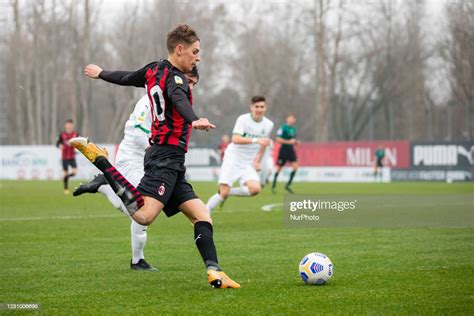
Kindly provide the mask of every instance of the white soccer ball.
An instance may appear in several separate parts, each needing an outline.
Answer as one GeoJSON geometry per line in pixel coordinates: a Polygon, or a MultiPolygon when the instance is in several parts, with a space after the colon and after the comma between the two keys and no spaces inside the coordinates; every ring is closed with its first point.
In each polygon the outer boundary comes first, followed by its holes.
{"type": "Polygon", "coordinates": [[[332,277],[333,273],[333,265],[330,259],[325,255],[321,253],[311,253],[305,256],[304,256],[299,265],[299,269],[300,275],[303,281],[308,284],[320,285],[324,284],[332,277]]]}

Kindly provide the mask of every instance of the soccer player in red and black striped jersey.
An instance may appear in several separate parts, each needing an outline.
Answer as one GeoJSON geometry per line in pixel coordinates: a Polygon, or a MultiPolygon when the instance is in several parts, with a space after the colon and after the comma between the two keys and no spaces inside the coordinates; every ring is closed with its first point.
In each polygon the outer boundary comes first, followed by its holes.
{"type": "Polygon", "coordinates": [[[192,187],[185,178],[184,161],[192,128],[207,131],[216,127],[206,119],[197,117],[192,108],[192,94],[184,74],[192,71],[200,60],[200,41],[195,31],[189,25],[179,25],[168,33],[166,44],[169,54],[167,59],[151,63],[136,71],[106,71],[95,65],[88,65],[85,69],[85,74],[92,78],[97,78],[120,85],[145,87],[150,100],[152,120],[152,135],[150,139],[151,146],[146,151],[144,164],[145,174],[136,190],[108,161],[103,150],[81,136],[70,142],[101,170],[112,188],[124,203],[133,219],[139,224],[150,225],[163,209],[167,216],[171,216],[181,211],[194,225],[195,243],[207,268],[208,281],[213,287],[228,288],[237,288],[241,286],[232,280],[223,272],[218,264],[217,255],[213,239],[213,226],[207,207],[196,195],[192,187]]]}
{"type": "Polygon", "coordinates": [[[60,133],[56,145],[58,148],[61,147],[62,154],[61,157],[62,161],[63,173],[64,193],[69,194],[68,186],[68,182],[69,178],[77,174],[77,166],[75,158],[75,148],[69,144],[69,140],[79,136],[78,132],[74,130],[74,123],[72,119],[70,119],[65,122],[64,126],[64,130],[60,133]],[[69,172],[69,167],[71,167],[71,172],[69,172]]]}

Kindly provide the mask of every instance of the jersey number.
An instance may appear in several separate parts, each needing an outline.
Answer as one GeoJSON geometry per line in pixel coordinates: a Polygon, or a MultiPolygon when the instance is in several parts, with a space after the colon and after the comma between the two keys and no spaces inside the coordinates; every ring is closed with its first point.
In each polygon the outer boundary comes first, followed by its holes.
{"type": "Polygon", "coordinates": [[[162,90],[161,89],[158,85],[156,85],[151,88],[149,92],[152,100],[153,114],[153,121],[157,120],[160,121],[164,121],[165,119],[164,111],[165,109],[165,104],[162,90]]]}

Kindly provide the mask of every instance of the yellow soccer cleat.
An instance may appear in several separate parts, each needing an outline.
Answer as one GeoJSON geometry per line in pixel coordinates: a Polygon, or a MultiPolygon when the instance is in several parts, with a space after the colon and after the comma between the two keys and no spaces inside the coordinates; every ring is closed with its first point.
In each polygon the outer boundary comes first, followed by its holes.
{"type": "Polygon", "coordinates": [[[95,162],[98,157],[103,157],[107,158],[108,157],[108,153],[106,149],[98,146],[88,140],[87,138],[83,137],[77,137],[69,139],[69,144],[79,150],[87,159],[93,163],[95,162]]]}
{"type": "Polygon", "coordinates": [[[214,288],[241,288],[240,284],[237,283],[228,277],[223,271],[209,270],[207,271],[208,279],[208,283],[214,288]]]}

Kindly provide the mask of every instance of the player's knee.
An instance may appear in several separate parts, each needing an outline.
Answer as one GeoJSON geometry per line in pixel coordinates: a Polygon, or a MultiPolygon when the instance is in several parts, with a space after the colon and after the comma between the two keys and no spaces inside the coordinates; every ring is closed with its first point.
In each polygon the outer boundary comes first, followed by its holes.
{"type": "Polygon", "coordinates": [[[153,219],[147,219],[149,218],[145,219],[140,223],[138,224],[141,224],[143,226],[148,226],[152,224],[153,223],[153,219]]]}
{"type": "Polygon", "coordinates": [[[252,185],[254,186],[249,186],[249,190],[252,197],[253,196],[259,194],[261,190],[261,186],[259,185],[252,185]]]}
{"type": "Polygon", "coordinates": [[[220,198],[226,199],[227,199],[227,198],[229,195],[229,191],[224,191],[226,192],[221,192],[218,194],[222,197],[220,198]]]}
{"type": "Polygon", "coordinates": [[[198,222],[205,221],[203,222],[208,222],[211,224],[212,224],[212,220],[210,216],[208,211],[206,209],[206,212],[201,212],[194,214],[191,220],[192,223],[195,224],[198,222]]]}
{"type": "Polygon", "coordinates": [[[146,216],[148,215],[144,212],[136,211],[132,216],[133,219],[139,224],[143,226],[148,226],[153,222],[154,218],[150,216],[146,216]]]}
{"type": "Polygon", "coordinates": [[[219,195],[224,199],[226,199],[228,196],[230,191],[230,187],[226,186],[221,186],[218,191],[219,195]]]}
{"type": "Polygon", "coordinates": [[[143,217],[137,216],[133,216],[133,219],[139,224],[143,226],[148,226],[152,223],[150,221],[143,217]]]}

